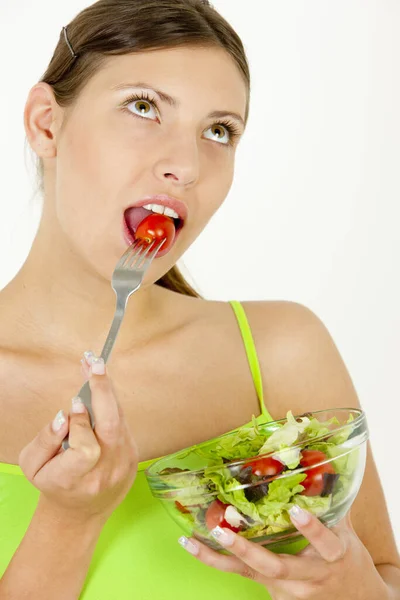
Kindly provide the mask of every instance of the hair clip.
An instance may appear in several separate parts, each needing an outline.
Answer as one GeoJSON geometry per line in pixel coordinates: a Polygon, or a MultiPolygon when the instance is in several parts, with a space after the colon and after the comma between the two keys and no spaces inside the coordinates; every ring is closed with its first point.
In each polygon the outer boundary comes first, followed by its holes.
{"type": "Polygon", "coordinates": [[[71,53],[73,58],[76,59],[77,57],[77,53],[76,55],[71,44],[68,38],[67,31],[67,27],[63,27],[63,31],[65,40],[68,47],[71,53]]]}

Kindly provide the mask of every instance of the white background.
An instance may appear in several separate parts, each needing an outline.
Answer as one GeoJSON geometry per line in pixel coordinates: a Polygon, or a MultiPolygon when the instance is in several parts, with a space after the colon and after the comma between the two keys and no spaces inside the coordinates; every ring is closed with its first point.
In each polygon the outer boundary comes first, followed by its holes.
{"type": "MultiPolygon", "coordinates": [[[[266,0],[214,0],[214,5],[236,28],[245,43],[252,69],[253,87],[251,114],[247,132],[239,148],[235,181],[226,203],[185,257],[185,263],[203,295],[219,299],[288,299],[305,304],[321,317],[333,336],[351,374],[368,417],[373,448],[397,538],[400,545],[399,483],[400,399],[399,395],[400,293],[398,282],[400,243],[398,234],[400,190],[399,170],[400,156],[400,82],[398,61],[400,54],[400,3],[396,0],[289,0],[282,2],[266,0]]],[[[13,277],[27,255],[39,218],[32,199],[33,179],[24,165],[23,108],[29,88],[40,78],[51,57],[61,29],[89,2],[81,0],[58,1],[48,0],[0,0],[0,161],[1,177],[0,228],[0,289],[13,277]]]]}

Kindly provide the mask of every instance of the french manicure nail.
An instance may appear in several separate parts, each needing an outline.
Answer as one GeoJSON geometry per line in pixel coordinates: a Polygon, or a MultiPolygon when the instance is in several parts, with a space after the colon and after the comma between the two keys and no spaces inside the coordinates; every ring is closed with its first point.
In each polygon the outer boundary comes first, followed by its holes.
{"type": "Polygon", "coordinates": [[[212,535],[221,545],[226,546],[230,546],[234,543],[235,537],[234,533],[230,531],[226,531],[221,528],[222,527],[216,526],[211,532],[212,535]]]}
{"type": "Polygon", "coordinates": [[[84,357],[88,364],[90,365],[92,360],[94,356],[94,353],[91,351],[85,351],[84,353],[84,357]]]}
{"type": "Polygon", "coordinates": [[[288,512],[289,512],[290,516],[300,525],[305,525],[309,523],[311,518],[311,516],[309,512],[304,510],[295,504],[294,506],[290,508],[288,512]]]}
{"type": "Polygon", "coordinates": [[[58,432],[62,427],[66,421],[66,419],[63,410],[60,410],[57,414],[52,423],[52,428],[54,432],[58,432]]]}
{"type": "Polygon", "coordinates": [[[184,536],[183,536],[179,538],[178,543],[189,552],[189,553],[193,555],[197,555],[199,552],[199,547],[194,543],[184,536]]]}
{"type": "Polygon", "coordinates": [[[72,398],[71,404],[72,404],[71,408],[71,412],[75,414],[81,414],[85,413],[86,410],[81,398],[79,396],[75,396],[77,397],[72,398]]]}
{"type": "Polygon", "coordinates": [[[105,366],[104,359],[102,358],[94,357],[92,358],[91,367],[91,372],[96,375],[104,375],[105,373],[105,366]]]}

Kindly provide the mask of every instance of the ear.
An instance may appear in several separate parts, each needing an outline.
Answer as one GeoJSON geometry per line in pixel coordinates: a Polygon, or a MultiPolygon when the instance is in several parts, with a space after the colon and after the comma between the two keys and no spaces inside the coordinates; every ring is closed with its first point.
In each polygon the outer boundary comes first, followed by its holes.
{"type": "Polygon", "coordinates": [[[39,158],[54,158],[57,154],[56,134],[59,129],[59,124],[61,121],[62,110],[56,102],[53,90],[48,84],[41,82],[33,87],[29,93],[24,112],[24,124],[27,137],[32,150],[37,154],[39,158]]]}

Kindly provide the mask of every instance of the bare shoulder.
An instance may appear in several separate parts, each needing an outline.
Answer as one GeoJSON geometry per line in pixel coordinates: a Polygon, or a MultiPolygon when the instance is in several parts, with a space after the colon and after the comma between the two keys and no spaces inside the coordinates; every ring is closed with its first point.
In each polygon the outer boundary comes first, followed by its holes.
{"type": "MultiPolygon", "coordinates": [[[[320,410],[336,407],[359,407],[360,405],[351,377],[331,335],[321,319],[310,309],[300,303],[284,301],[246,301],[242,303],[252,332],[261,369],[265,399],[269,411],[274,418],[283,418],[288,410],[299,413],[309,410],[320,410]]],[[[176,299],[177,304],[181,303],[180,315],[185,315],[184,321],[190,323],[189,328],[193,335],[208,332],[207,339],[215,338],[227,345],[237,343],[243,345],[239,337],[234,315],[229,303],[190,298],[176,299]]]]}
{"type": "Polygon", "coordinates": [[[321,410],[334,407],[356,407],[360,405],[351,377],[336,345],[326,326],[314,312],[302,304],[282,301],[266,302],[243,302],[254,337],[265,382],[265,386],[275,405],[301,412],[308,410],[321,410]]]}

